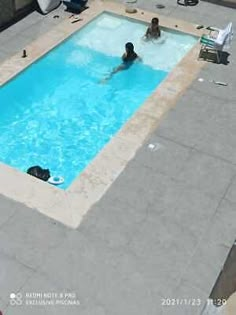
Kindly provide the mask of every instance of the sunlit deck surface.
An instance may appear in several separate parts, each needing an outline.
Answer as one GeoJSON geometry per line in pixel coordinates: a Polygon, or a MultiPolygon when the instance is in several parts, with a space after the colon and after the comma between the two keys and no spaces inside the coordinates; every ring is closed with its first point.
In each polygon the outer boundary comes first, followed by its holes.
{"type": "MultiPolygon", "coordinates": [[[[229,52],[224,54],[221,64],[201,61],[204,65],[191,84],[178,98],[146,140],[103,196],[84,216],[77,228],[72,228],[42,214],[33,207],[29,207],[4,195],[0,195],[0,310],[5,314],[30,315],[51,314],[74,315],[145,315],[200,315],[235,239],[236,205],[236,113],[235,109],[236,97],[236,46],[234,38],[229,52]],[[53,292],[58,294],[65,292],[73,293],[80,302],[80,306],[26,306],[25,293],[53,292]],[[164,306],[167,298],[178,300],[188,299],[190,305],[164,306]],[[10,293],[23,294],[21,306],[11,305],[10,293]],[[149,143],[158,145],[158,150],[152,152],[148,147],[149,143]],[[212,80],[226,82],[227,86],[214,84],[212,80]],[[203,83],[197,80],[203,78],[203,83]]],[[[0,65],[16,54],[20,55],[26,46],[70,17],[71,13],[65,12],[62,6],[45,17],[34,11],[22,20],[0,33],[0,65]]],[[[204,1],[195,6],[180,6],[173,0],[162,1],[166,8],[156,9],[156,1],[138,0],[138,11],[147,10],[158,16],[183,20],[198,25],[223,27],[231,21],[236,25],[236,11],[231,8],[204,1]]],[[[4,190],[4,185],[11,185],[3,174],[0,181],[0,191],[4,190]]],[[[55,200],[55,211],[60,201],[55,200]]]]}

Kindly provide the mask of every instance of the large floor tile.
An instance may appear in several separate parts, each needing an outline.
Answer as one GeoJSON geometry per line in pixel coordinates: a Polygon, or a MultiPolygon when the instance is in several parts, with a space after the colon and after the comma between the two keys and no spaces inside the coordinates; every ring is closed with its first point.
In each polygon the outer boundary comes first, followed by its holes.
{"type": "Polygon", "coordinates": [[[213,196],[223,197],[233,177],[234,173],[234,168],[232,165],[225,162],[221,160],[207,155],[197,151],[193,151],[191,156],[185,165],[178,177],[179,179],[184,181],[187,185],[192,186],[200,190],[213,196]]]}
{"type": "Polygon", "coordinates": [[[178,144],[172,141],[170,141],[156,135],[152,135],[144,145],[137,153],[135,159],[137,162],[149,168],[154,172],[157,171],[163,173],[172,177],[175,177],[179,172],[185,163],[189,156],[191,152],[191,148],[186,147],[178,144]],[[153,144],[155,149],[150,148],[153,144]]]}
{"type": "Polygon", "coordinates": [[[24,264],[34,268],[42,264],[48,252],[53,248],[57,246],[62,242],[63,242],[67,234],[67,229],[54,221],[40,214],[34,210],[25,208],[25,210],[21,208],[17,210],[13,216],[3,225],[0,231],[0,249],[4,252],[13,257],[15,257],[24,264]]]}
{"type": "Polygon", "coordinates": [[[10,299],[10,294],[13,293],[17,293],[22,287],[28,279],[33,273],[32,269],[28,268],[17,261],[1,252],[0,253],[0,296],[3,301],[3,303],[9,303],[10,299]]]}

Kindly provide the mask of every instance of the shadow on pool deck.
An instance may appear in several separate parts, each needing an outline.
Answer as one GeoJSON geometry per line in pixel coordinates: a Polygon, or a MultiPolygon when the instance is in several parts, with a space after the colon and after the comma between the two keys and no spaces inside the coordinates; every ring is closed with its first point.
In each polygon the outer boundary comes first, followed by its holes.
{"type": "Polygon", "coordinates": [[[210,298],[214,300],[222,300],[226,299],[227,300],[236,290],[236,244],[234,244],[231,249],[223,267],[216,282],[210,295],[210,298]]]}
{"type": "Polygon", "coordinates": [[[218,5],[227,7],[236,9],[236,0],[202,0],[200,1],[205,1],[218,5]]]}
{"type": "Polygon", "coordinates": [[[230,58],[229,60],[230,55],[229,53],[225,51],[221,52],[220,58],[220,62],[218,63],[216,53],[208,51],[208,52],[203,51],[201,54],[200,60],[201,59],[209,62],[225,65],[229,65],[230,63],[230,58]]]}

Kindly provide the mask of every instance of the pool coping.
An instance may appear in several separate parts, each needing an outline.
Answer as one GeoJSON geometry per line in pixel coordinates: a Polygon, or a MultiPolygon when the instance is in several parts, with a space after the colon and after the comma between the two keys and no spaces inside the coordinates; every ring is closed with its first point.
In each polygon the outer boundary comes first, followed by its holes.
{"type": "MultiPolygon", "coordinates": [[[[59,189],[2,163],[0,167],[2,176],[0,182],[0,194],[26,205],[72,228],[77,228],[85,215],[89,210],[104,194],[123,170],[148,137],[157,127],[160,121],[190,84],[193,82],[200,70],[206,63],[197,59],[199,51],[199,43],[197,43],[141,106],[131,118],[101,151],[73,183],[65,190],[59,189]]],[[[104,11],[116,14],[140,21],[149,22],[155,14],[144,10],[139,10],[134,14],[126,13],[123,5],[107,1],[92,3],[89,9],[83,12],[80,16],[83,20],[77,23],[72,24],[70,19],[66,19],[49,31],[41,36],[26,47],[28,58],[21,58],[21,53],[17,54],[0,64],[0,86],[8,81],[89,22],[104,11]]],[[[178,30],[192,35],[201,36],[203,30],[196,30],[196,25],[183,21],[159,15],[162,27],[178,30]]]]}

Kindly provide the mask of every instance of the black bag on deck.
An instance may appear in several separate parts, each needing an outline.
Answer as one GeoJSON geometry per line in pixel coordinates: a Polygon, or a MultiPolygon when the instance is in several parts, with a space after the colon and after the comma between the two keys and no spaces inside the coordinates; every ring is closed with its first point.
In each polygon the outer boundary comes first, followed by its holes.
{"type": "Polygon", "coordinates": [[[44,169],[39,166],[34,166],[30,167],[27,171],[27,173],[31,175],[44,181],[47,181],[50,177],[50,173],[49,169],[44,169]]]}

